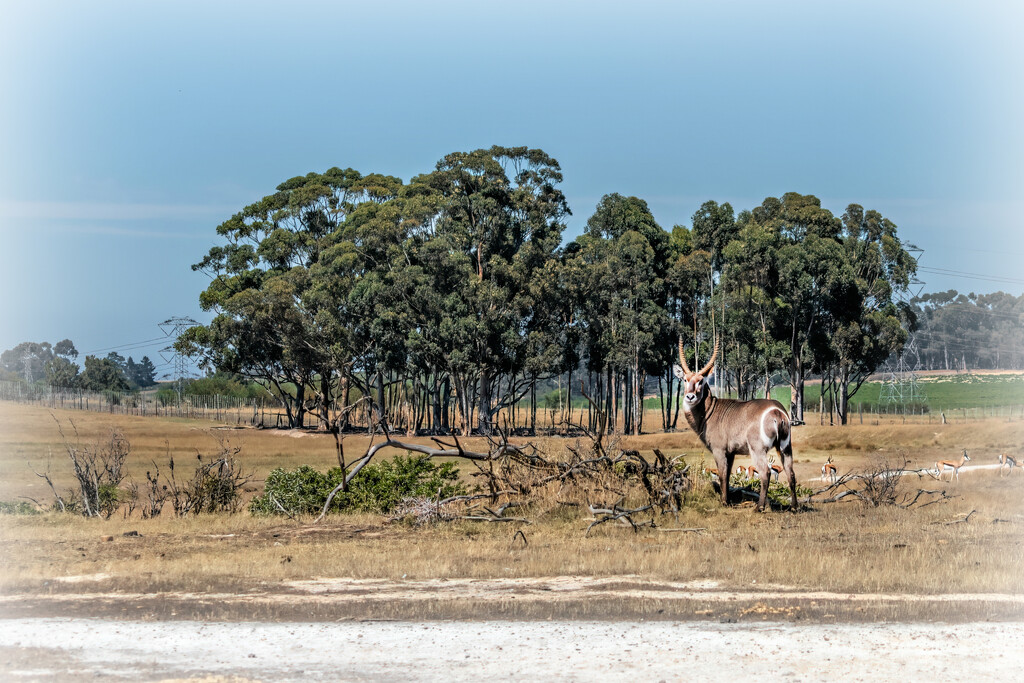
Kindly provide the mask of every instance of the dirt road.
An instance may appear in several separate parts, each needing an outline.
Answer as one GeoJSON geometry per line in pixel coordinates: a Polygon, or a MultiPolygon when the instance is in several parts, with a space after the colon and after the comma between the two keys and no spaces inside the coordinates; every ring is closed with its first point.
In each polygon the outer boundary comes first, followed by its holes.
{"type": "Polygon", "coordinates": [[[311,681],[550,680],[729,680],[768,673],[770,680],[801,681],[831,679],[854,681],[926,680],[1013,680],[1024,662],[1017,642],[1024,623],[902,624],[835,624],[551,621],[277,623],[144,622],[98,619],[28,619],[0,620],[0,678],[11,681],[81,681],[84,675],[93,680],[311,681]]]}

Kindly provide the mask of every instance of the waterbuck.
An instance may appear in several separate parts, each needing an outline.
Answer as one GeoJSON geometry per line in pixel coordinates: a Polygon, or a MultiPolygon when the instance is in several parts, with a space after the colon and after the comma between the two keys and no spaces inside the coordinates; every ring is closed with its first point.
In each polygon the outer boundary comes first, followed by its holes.
{"type": "MultiPolygon", "coordinates": [[[[767,455],[772,447],[779,452],[788,481],[791,495],[790,510],[797,508],[796,486],[791,438],[792,427],[788,416],[782,404],[775,400],[759,399],[744,401],[717,398],[712,395],[707,380],[713,370],[719,347],[717,339],[710,361],[699,372],[692,372],[687,365],[681,338],[679,344],[680,365],[673,366],[674,373],[684,384],[684,413],[690,426],[714,457],[719,472],[731,472],[736,454],[749,454],[760,477],[760,495],[757,509],[764,512],[772,472],[767,455]]],[[[722,503],[729,505],[728,479],[721,481],[722,503]]]]}

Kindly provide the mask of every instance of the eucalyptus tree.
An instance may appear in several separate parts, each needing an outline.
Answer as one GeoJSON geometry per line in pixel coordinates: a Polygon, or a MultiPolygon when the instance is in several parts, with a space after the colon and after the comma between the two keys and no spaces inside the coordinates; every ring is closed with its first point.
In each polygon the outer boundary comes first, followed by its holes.
{"type": "Polygon", "coordinates": [[[10,349],[4,351],[0,356],[0,368],[12,376],[20,377],[30,384],[45,379],[45,365],[54,358],[53,346],[48,342],[23,342],[10,349]]]}
{"type": "Polygon", "coordinates": [[[828,318],[831,328],[822,337],[827,349],[822,354],[830,353],[834,365],[835,407],[841,424],[847,424],[849,399],[889,356],[900,352],[914,323],[909,304],[905,303],[909,285],[916,271],[916,261],[899,240],[896,225],[874,210],[865,211],[861,205],[850,204],[842,216],[843,232],[837,237],[842,246],[845,263],[835,267],[833,277],[836,284],[831,291],[838,294],[832,304],[828,318]]]}
{"type": "Polygon", "coordinates": [[[128,391],[130,387],[120,367],[110,358],[98,358],[89,354],[85,359],[84,369],[78,378],[78,385],[83,389],[93,391],[116,391],[121,392],[128,391]]]}
{"type": "Polygon", "coordinates": [[[727,331],[724,353],[735,378],[737,395],[742,399],[755,398],[758,381],[766,381],[775,370],[785,366],[789,348],[777,335],[779,311],[782,304],[777,292],[779,280],[779,254],[784,242],[778,230],[762,222],[764,215],[755,218],[754,212],[742,212],[738,222],[739,229],[735,237],[724,249],[725,263],[720,294],[726,303],[724,327],[727,331]]]}
{"type": "Polygon", "coordinates": [[[225,243],[214,247],[193,269],[208,273],[212,282],[200,296],[201,307],[216,314],[211,324],[190,328],[176,343],[178,349],[199,358],[201,365],[237,373],[274,388],[285,410],[289,426],[303,425],[308,388],[326,395],[331,384],[336,358],[326,352],[336,342],[327,323],[332,318],[321,297],[306,295],[318,293],[314,276],[324,254],[337,257],[340,228],[358,197],[368,193],[366,187],[358,185],[363,176],[354,170],[333,168],[322,174],[312,173],[290,179],[277,187],[277,191],[246,207],[216,228],[225,243]]]}
{"type": "Polygon", "coordinates": [[[588,370],[596,376],[596,393],[614,427],[621,413],[623,428],[627,433],[638,433],[642,427],[644,386],[647,374],[659,373],[667,366],[673,333],[666,311],[666,282],[671,252],[669,235],[656,223],[646,203],[639,198],[610,193],[601,199],[584,232],[572,247],[569,268],[577,272],[582,286],[578,294],[579,314],[585,325],[583,336],[588,370]]]}
{"type": "Polygon", "coordinates": [[[751,211],[742,213],[737,239],[726,247],[725,254],[728,265],[728,285],[733,293],[744,297],[748,303],[748,317],[761,328],[751,337],[755,346],[752,357],[758,360],[766,391],[770,386],[770,377],[777,368],[786,367],[791,389],[790,413],[793,421],[803,421],[805,382],[813,363],[812,337],[828,313],[839,283],[833,276],[842,258],[842,249],[837,241],[841,228],[840,221],[813,196],[787,192],[781,199],[769,197],[751,211]]]}
{"type": "MultiPolygon", "coordinates": [[[[698,345],[702,339],[697,332],[709,315],[713,285],[712,253],[704,249],[697,249],[694,231],[678,225],[673,227],[669,244],[669,265],[666,275],[666,314],[673,325],[668,332],[698,345]]],[[[681,384],[674,375],[671,361],[665,365],[659,378],[659,388],[662,392],[662,419],[664,429],[673,429],[677,426],[679,414],[681,384]],[[662,382],[665,388],[661,390],[662,382]]],[[[668,343],[669,354],[674,353],[674,344],[668,343]]],[[[712,352],[707,348],[705,358],[712,352]]]]}
{"type": "Polygon", "coordinates": [[[54,357],[47,362],[44,367],[47,383],[54,387],[71,388],[77,386],[80,368],[74,360],[78,357],[79,353],[71,340],[65,339],[56,343],[53,347],[54,357]]]}
{"type": "Polygon", "coordinates": [[[446,280],[449,288],[442,290],[449,299],[436,330],[448,371],[454,383],[460,409],[467,431],[470,427],[475,392],[478,430],[485,435],[491,432],[493,415],[522,397],[529,383],[523,374],[531,347],[528,334],[545,332],[531,288],[533,279],[543,274],[547,263],[556,259],[568,206],[561,191],[555,186],[563,180],[558,162],[540,150],[522,147],[497,147],[449,154],[439,161],[433,173],[413,180],[429,187],[435,196],[437,210],[432,240],[440,240],[445,258],[428,261],[443,270],[431,275],[446,280]],[[455,267],[455,277],[443,271],[455,267]]]}

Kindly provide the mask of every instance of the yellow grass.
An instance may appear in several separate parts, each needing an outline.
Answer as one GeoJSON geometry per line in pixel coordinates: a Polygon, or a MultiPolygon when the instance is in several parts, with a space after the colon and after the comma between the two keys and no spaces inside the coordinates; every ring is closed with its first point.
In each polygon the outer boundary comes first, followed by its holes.
{"type": "MultiPolygon", "coordinates": [[[[76,585],[68,577],[107,575],[111,587],[123,591],[188,590],[252,590],[264,583],[325,577],[382,578],[536,577],[558,575],[616,576],[631,575],[669,580],[713,580],[730,587],[765,586],[859,592],[1021,592],[1024,555],[1024,474],[1001,478],[994,469],[962,474],[960,483],[908,480],[907,486],[948,490],[959,498],[920,509],[868,508],[855,501],[814,506],[807,512],[758,514],[749,507],[720,508],[709,491],[679,517],[661,516],[658,529],[632,530],[606,524],[583,536],[590,520],[571,510],[554,507],[523,511],[535,523],[518,526],[461,522],[418,528],[389,523],[374,515],[340,515],[316,527],[309,520],[257,519],[246,513],[188,518],[94,520],[59,514],[0,517],[0,541],[6,546],[0,562],[0,591],[71,591],[76,585]],[[669,528],[704,528],[700,533],[672,533],[669,528]]],[[[210,423],[45,410],[0,402],[0,501],[29,496],[47,504],[53,499],[45,483],[31,472],[49,467],[59,487],[73,482],[54,415],[73,441],[69,420],[74,420],[82,443],[94,443],[116,426],[132,443],[129,475],[140,482],[154,460],[163,467],[169,451],[179,463],[216,449],[218,432],[240,447],[243,468],[255,473],[253,496],[270,469],[308,464],[323,470],[336,464],[333,439],[323,435],[290,436],[288,432],[245,430],[211,431],[210,423]]],[[[817,489],[821,463],[831,454],[842,472],[867,466],[879,457],[906,458],[917,468],[968,449],[975,464],[994,462],[998,453],[1024,441],[1021,422],[993,421],[968,425],[887,425],[839,428],[800,427],[794,435],[799,482],[817,489]]],[[[685,453],[694,463],[704,456],[692,433],[624,437],[622,447],[685,453]]],[[[368,436],[346,437],[349,460],[366,447],[368,436]]],[[[537,439],[539,446],[553,452],[565,446],[560,439],[537,439]]],[[[468,440],[469,447],[485,448],[482,441],[468,440]]]]}

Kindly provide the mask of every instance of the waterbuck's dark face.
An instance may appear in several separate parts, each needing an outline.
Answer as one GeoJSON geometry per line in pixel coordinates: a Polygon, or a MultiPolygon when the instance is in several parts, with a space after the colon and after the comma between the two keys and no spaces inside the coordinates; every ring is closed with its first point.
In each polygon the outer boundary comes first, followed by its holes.
{"type": "Polygon", "coordinates": [[[684,408],[688,410],[701,403],[703,403],[710,389],[706,378],[701,373],[687,373],[683,368],[678,365],[673,365],[674,375],[683,382],[684,408]]]}
{"type": "Polygon", "coordinates": [[[674,375],[683,382],[684,409],[688,414],[698,405],[703,403],[710,392],[707,379],[713,371],[719,348],[718,340],[716,340],[714,350],[710,359],[705,366],[696,372],[691,371],[687,363],[681,338],[678,347],[680,363],[673,366],[674,375]]]}

